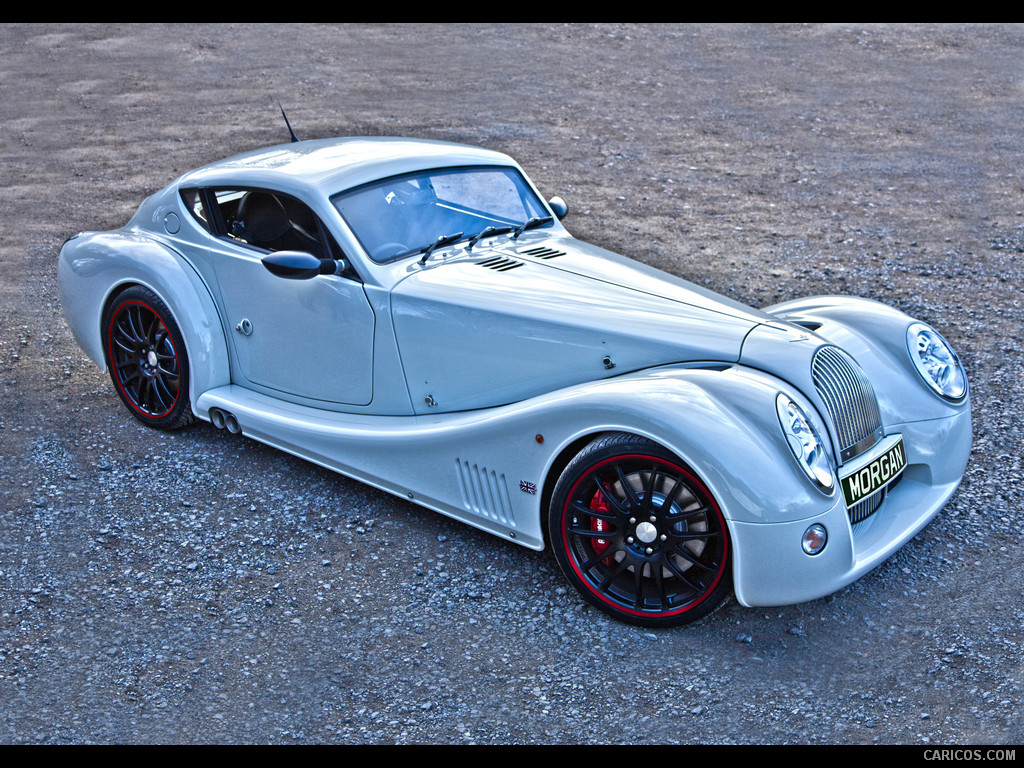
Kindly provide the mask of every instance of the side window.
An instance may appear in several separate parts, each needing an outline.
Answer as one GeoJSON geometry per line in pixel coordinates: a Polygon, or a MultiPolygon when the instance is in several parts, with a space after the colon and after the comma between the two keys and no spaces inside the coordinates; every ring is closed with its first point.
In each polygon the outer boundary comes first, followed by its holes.
{"type": "Polygon", "coordinates": [[[326,231],[322,229],[314,213],[304,204],[286,195],[262,190],[215,190],[213,196],[224,226],[225,235],[229,238],[259,248],[271,251],[295,250],[308,252],[319,258],[336,258],[339,254],[333,253],[329,242],[324,239],[326,231]]]}
{"type": "Polygon", "coordinates": [[[181,190],[182,199],[185,207],[196,221],[208,232],[212,231],[209,217],[203,205],[202,197],[198,189],[181,190]]]}
{"type": "MultiPolygon", "coordinates": [[[[289,195],[258,189],[211,189],[208,197],[221,223],[218,227],[227,239],[269,251],[293,250],[307,252],[321,259],[343,259],[345,255],[331,234],[307,205],[289,195]]],[[[350,263],[342,276],[362,282],[350,263]]]]}

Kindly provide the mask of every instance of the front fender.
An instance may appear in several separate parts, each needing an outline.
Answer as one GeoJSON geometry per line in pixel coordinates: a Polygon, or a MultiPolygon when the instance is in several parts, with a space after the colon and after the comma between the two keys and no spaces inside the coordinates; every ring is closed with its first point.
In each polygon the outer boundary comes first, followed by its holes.
{"type": "Polygon", "coordinates": [[[159,241],[130,230],[83,233],[68,240],[61,249],[58,264],[58,287],[65,317],[76,340],[88,357],[102,370],[106,370],[103,339],[102,316],[111,297],[125,287],[136,284],[144,286],[157,294],[169,307],[183,335],[190,366],[190,399],[194,408],[201,393],[212,388],[230,384],[230,375],[226,340],[216,307],[206,286],[192,267],[175,251],[159,241]]]}
{"type": "Polygon", "coordinates": [[[812,405],[783,381],[760,371],[736,365],[704,368],[673,366],[647,370],[563,391],[566,397],[577,401],[564,409],[577,427],[563,436],[566,447],[587,434],[611,431],[630,432],[649,438],[673,452],[701,477],[718,501],[727,520],[759,523],[801,520],[817,515],[837,502],[835,494],[824,494],[812,484],[794,459],[780,427],[775,404],[778,393],[784,391],[802,406],[822,435],[825,429],[812,405]]]}
{"type": "Polygon", "coordinates": [[[863,298],[832,296],[820,296],[790,301],[765,308],[766,312],[782,320],[816,328],[815,333],[851,354],[867,375],[876,393],[883,422],[889,425],[953,417],[970,410],[969,395],[956,402],[947,401],[938,395],[921,379],[910,358],[906,340],[907,329],[916,320],[906,314],[879,302],[863,298]]]}
{"type": "MultiPolygon", "coordinates": [[[[775,409],[776,394],[782,390],[802,407],[820,434],[825,434],[820,415],[792,386],[766,373],[737,365],[722,370],[673,367],[650,370],[591,385],[604,418],[619,425],[613,429],[643,435],[667,447],[695,471],[715,496],[727,520],[732,540],[734,589],[740,603],[747,606],[789,604],[829,595],[876,567],[919,532],[948,501],[960,482],[970,450],[970,404],[963,401],[954,416],[888,424],[903,437],[908,465],[900,484],[890,488],[877,514],[853,526],[837,482],[833,494],[820,493],[799,468],[782,435],[775,409]],[[827,548],[813,557],[801,549],[801,537],[811,523],[824,526],[829,536],[827,548]]],[[[906,374],[896,373],[893,378],[907,388],[906,374]]],[[[907,327],[898,323],[901,337],[907,327]]]]}

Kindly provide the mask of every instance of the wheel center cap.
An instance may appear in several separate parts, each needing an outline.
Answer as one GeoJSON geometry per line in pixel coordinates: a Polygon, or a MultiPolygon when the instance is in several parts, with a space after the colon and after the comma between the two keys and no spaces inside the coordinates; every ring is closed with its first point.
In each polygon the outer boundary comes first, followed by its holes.
{"type": "Polygon", "coordinates": [[[657,538],[658,534],[657,528],[652,524],[648,522],[643,522],[636,526],[635,534],[638,539],[645,543],[651,543],[657,538]]]}
{"type": "Polygon", "coordinates": [[[146,357],[148,364],[153,367],[156,367],[158,360],[156,353],[152,349],[147,353],[146,357]]]}

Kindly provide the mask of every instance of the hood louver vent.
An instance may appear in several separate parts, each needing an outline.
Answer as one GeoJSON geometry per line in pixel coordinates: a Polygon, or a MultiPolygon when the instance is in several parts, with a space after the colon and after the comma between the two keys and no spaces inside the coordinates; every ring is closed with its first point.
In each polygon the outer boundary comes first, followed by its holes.
{"type": "Polygon", "coordinates": [[[535,247],[530,249],[519,251],[519,253],[532,256],[541,259],[550,259],[566,255],[565,252],[543,247],[535,247]]]}
{"type": "Polygon", "coordinates": [[[481,266],[498,271],[507,271],[522,266],[524,263],[503,257],[493,257],[477,264],[481,266]]]}

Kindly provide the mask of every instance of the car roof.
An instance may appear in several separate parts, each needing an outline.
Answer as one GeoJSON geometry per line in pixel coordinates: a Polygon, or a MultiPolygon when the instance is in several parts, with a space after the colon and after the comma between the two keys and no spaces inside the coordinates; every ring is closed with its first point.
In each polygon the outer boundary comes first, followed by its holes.
{"type": "Polygon", "coordinates": [[[451,166],[500,165],[519,167],[510,157],[501,153],[473,146],[440,141],[392,137],[350,137],[301,141],[268,147],[229,157],[185,174],[178,182],[181,187],[219,185],[262,186],[286,190],[293,189],[316,190],[327,196],[375,180],[413,171],[451,166]]]}

